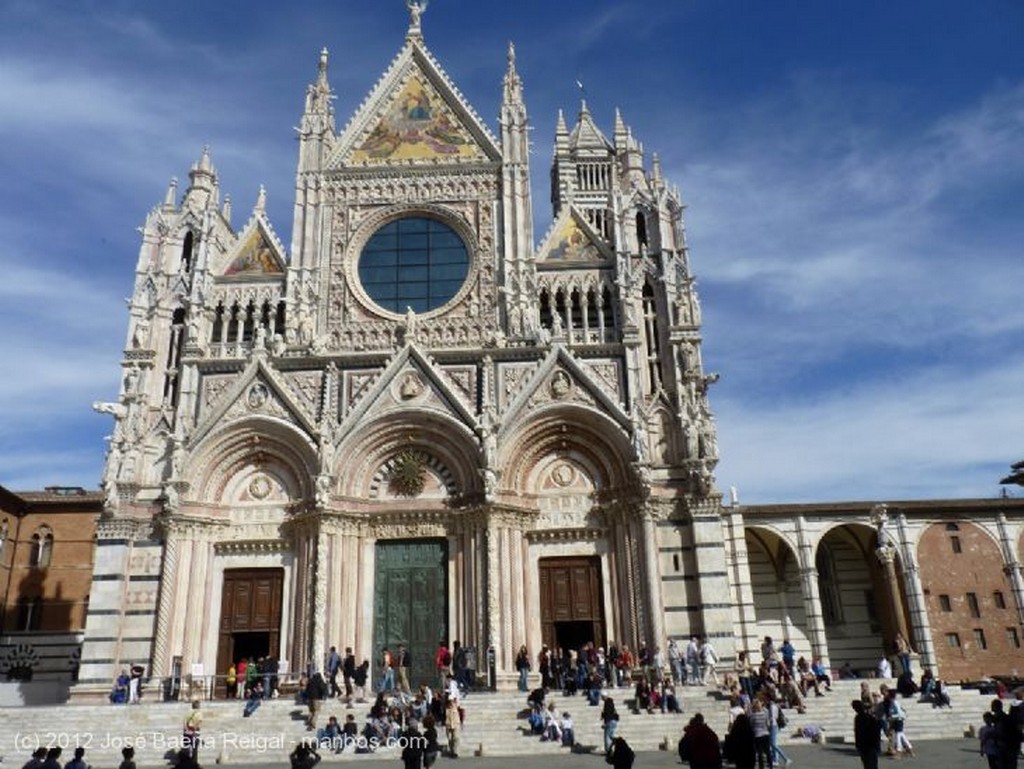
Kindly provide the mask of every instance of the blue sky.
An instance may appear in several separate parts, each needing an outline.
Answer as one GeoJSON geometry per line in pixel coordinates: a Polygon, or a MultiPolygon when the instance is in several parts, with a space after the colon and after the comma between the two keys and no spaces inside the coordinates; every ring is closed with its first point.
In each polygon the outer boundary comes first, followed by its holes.
{"type": "MultiPolygon", "coordinates": [[[[547,180],[557,108],[574,118],[583,81],[591,111],[608,132],[616,105],[649,152],[659,151],[666,175],[683,189],[692,259],[703,297],[706,367],[723,375],[710,394],[719,425],[719,486],[737,486],[743,503],[994,496],[1009,462],[1023,458],[1024,287],[1024,6],[1018,0],[851,2],[638,0],[489,3],[433,0],[422,22],[428,45],[485,121],[495,130],[507,41],[515,40],[534,132],[533,172],[538,239],[550,221],[547,180]]],[[[340,129],[401,47],[408,18],[402,0],[329,0],[290,3],[163,3],[0,0],[0,323],[0,358],[8,365],[0,384],[0,484],[16,489],[98,484],[110,418],[92,413],[90,403],[115,397],[133,275],[144,216],[209,143],[224,191],[232,196],[236,225],[244,222],[263,183],[274,228],[289,243],[296,146],[293,133],[321,46],[328,47],[340,129]]]]}

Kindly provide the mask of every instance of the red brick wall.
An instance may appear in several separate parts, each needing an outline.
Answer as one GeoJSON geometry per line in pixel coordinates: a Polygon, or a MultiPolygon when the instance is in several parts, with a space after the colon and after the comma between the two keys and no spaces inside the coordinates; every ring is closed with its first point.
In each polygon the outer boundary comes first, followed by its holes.
{"type": "Polygon", "coordinates": [[[1011,586],[1003,571],[1003,559],[997,542],[977,525],[963,521],[932,524],[921,538],[918,548],[920,572],[941,677],[949,681],[976,680],[985,675],[1024,675],[1024,640],[1020,634],[1011,586]],[[1007,630],[1017,632],[1018,645],[1014,644],[1007,630]],[[977,612],[973,610],[969,594],[975,596],[977,612]],[[984,635],[985,648],[981,647],[978,631],[984,635]],[[958,538],[960,552],[955,552],[954,538],[958,538]],[[1001,595],[1003,608],[999,605],[1001,595]]]}

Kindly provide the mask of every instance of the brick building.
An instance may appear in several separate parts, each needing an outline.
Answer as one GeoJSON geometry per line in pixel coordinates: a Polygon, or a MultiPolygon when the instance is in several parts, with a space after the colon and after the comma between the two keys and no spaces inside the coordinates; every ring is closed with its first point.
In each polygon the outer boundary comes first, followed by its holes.
{"type": "Polygon", "coordinates": [[[0,486],[0,649],[0,677],[5,679],[20,678],[30,675],[34,679],[72,679],[76,673],[91,588],[96,519],[102,508],[102,494],[75,487],[50,487],[40,492],[12,492],[0,486]]]}

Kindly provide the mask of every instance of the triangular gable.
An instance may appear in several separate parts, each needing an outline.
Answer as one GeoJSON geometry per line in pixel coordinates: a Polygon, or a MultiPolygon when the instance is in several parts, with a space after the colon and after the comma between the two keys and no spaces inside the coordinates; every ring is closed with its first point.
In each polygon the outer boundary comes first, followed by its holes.
{"type": "Polygon", "coordinates": [[[350,413],[346,415],[341,427],[341,439],[376,413],[395,412],[407,407],[425,408],[445,412],[471,428],[476,428],[476,418],[454,391],[443,375],[418,348],[410,344],[399,351],[350,413]]]}
{"type": "Polygon", "coordinates": [[[228,251],[225,258],[226,266],[220,274],[223,278],[242,279],[280,278],[285,271],[284,249],[276,237],[262,213],[257,213],[252,218],[237,240],[235,246],[228,251]]]}
{"type": "Polygon", "coordinates": [[[500,161],[501,154],[493,137],[428,51],[415,40],[409,40],[343,132],[327,168],[343,166],[384,166],[396,163],[404,165],[500,161]]]}
{"type": "Polygon", "coordinates": [[[260,416],[281,419],[295,424],[310,436],[316,435],[318,431],[315,421],[291,391],[287,384],[262,356],[254,356],[252,361],[233,384],[213,403],[212,410],[207,413],[188,439],[190,448],[195,447],[215,428],[244,417],[260,416]]]}
{"type": "Polygon", "coordinates": [[[618,423],[630,435],[633,429],[632,422],[620,404],[607,394],[589,371],[584,368],[561,344],[554,344],[550,353],[542,362],[532,380],[525,385],[501,416],[502,427],[499,433],[499,441],[507,432],[516,429],[517,414],[553,404],[574,403],[598,409],[618,423]]]}
{"type": "Polygon", "coordinates": [[[537,253],[537,262],[550,266],[586,263],[609,261],[613,256],[608,246],[593,230],[582,215],[571,206],[564,209],[552,225],[537,253]]]}

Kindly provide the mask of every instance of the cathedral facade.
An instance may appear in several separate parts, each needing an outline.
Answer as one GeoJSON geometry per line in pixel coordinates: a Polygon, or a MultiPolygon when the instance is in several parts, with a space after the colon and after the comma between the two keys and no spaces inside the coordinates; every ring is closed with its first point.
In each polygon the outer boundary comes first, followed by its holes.
{"type": "MultiPolygon", "coordinates": [[[[913,557],[915,525],[898,513],[887,531],[885,509],[750,509],[724,504],[713,474],[719,451],[708,392],[716,377],[703,366],[700,304],[688,257],[681,199],[618,113],[606,135],[583,103],[572,127],[560,113],[550,174],[553,224],[538,238],[533,229],[526,102],[511,46],[496,134],[480,119],[424,43],[417,4],[411,2],[412,20],[402,48],[344,129],[336,126],[325,50],[301,115],[291,243],[282,243],[266,214],[262,190],[250,217],[237,229],[209,152],[192,167],[186,189],[172,184],[143,227],[117,402],[95,404],[116,422],[106,462],[78,691],[104,690],[124,665],[141,664],[155,678],[220,675],[240,656],[276,656],[287,672],[322,666],[328,647],[352,646],[358,658],[375,660],[381,648],[404,643],[413,653],[413,679],[433,674],[433,652],[442,640],[492,654],[499,685],[513,681],[516,650],[612,644],[666,648],[667,640],[707,635],[725,661],[769,632],[790,635],[803,653],[829,659],[830,644],[865,666],[878,654],[880,633],[931,639],[925,596],[913,557]],[[828,632],[844,599],[857,633],[828,632]],[[840,564],[818,560],[818,542],[832,535],[840,564]],[[856,573],[857,595],[843,595],[844,575],[856,573]],[[832,531],[839,520],[857,520],[842,535],[832,531]]],[[[1024,604],[1024,590],[1013,589],[1011,607],[1024,604]]]]}

